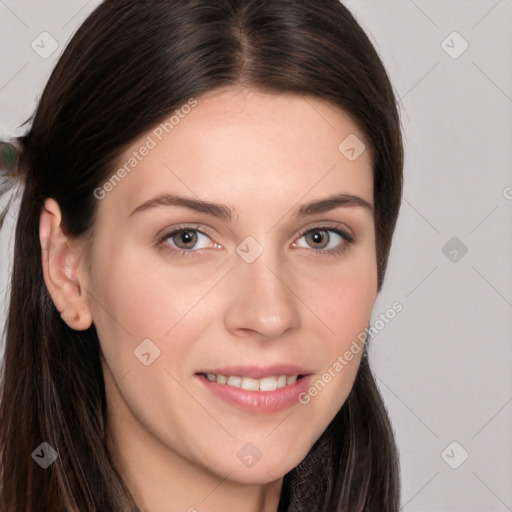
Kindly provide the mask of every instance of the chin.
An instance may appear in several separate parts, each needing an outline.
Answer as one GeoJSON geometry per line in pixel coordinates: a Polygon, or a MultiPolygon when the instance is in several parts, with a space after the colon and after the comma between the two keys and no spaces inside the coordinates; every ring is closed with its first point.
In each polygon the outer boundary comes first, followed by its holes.
{"type": "Polygon", "coordinates": [[[278,450],[266,449],[271,450],[267,456],[263,450],[259,453],[249,444],[235,454],[236,460],[223,467],[218,472],[224,476],[229,474],[229,480],[243,484],[263,485],[273,482],[282,478],[299,464],[307,454],[307,450],[291,454],[290,452],[284,453],[278,450]]]}

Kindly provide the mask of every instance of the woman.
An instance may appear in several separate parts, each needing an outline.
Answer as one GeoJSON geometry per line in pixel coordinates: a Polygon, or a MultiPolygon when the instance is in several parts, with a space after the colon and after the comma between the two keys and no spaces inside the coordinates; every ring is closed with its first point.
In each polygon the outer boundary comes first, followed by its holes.
{"type": "Polygon", "coordinates": [[[28,134],[20,138],[19,173],[25,183],[17,226],[2,388],[0,502],[2,511],[298,511],[398,511],[399,481],[397,450],[388,416],[369,367],[365,337],[376,294],[381,290],[401,197],[403,154],[398,111],[392,87],[377,53],[349,11],[336,0],[246,0],[105,1],[87,18],[64,51],[43,93],[28,134]]]}

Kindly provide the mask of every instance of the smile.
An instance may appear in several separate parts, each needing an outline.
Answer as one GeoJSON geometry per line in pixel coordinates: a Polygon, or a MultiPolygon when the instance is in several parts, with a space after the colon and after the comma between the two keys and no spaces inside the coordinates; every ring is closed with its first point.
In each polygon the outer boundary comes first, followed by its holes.
{"type": "Polygon", "coordinates": [[[212,382],[251,391],[271,391],[291,385],[304,376],[302,375],[288,375],[270,376],[259,379],[248,377],[217,375],[210,373],[200,373],[200,375],[212,382]]]}

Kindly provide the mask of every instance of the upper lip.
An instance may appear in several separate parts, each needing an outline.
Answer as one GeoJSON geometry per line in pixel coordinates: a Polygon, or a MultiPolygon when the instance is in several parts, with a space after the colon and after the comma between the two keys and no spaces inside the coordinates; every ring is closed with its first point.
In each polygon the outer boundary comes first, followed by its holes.
{"type": "Polygon", "coordinates": [[[312,373],[300,365],[285,363],[263,366],[265,365],[235,365],[223,367],[218,367],[209,369],[201,370],[195,373],[208,373],[217,375],[247,377],[258,379],[267,377],[284,375],[288,376],[297,375],[308,375],[312,373]]]}

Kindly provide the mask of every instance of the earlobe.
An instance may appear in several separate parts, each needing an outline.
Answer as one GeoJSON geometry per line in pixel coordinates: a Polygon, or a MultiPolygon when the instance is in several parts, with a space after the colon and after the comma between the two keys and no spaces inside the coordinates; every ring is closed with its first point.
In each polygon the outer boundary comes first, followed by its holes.
{"type": "Polygon", "coordinates": [[[40,217],[39,234],[42,251],[42,267],[45,283],[54,303],[62,318],[70,327],[76,330],[86,330],[92,323],[92,317],[87,299],[87,293],[79,278],[78,274],[81,258],[81,254],[73,245],[71,240],[64,234],[62,229],[60,208],[54,199],[46,198],[40,217]]]}

